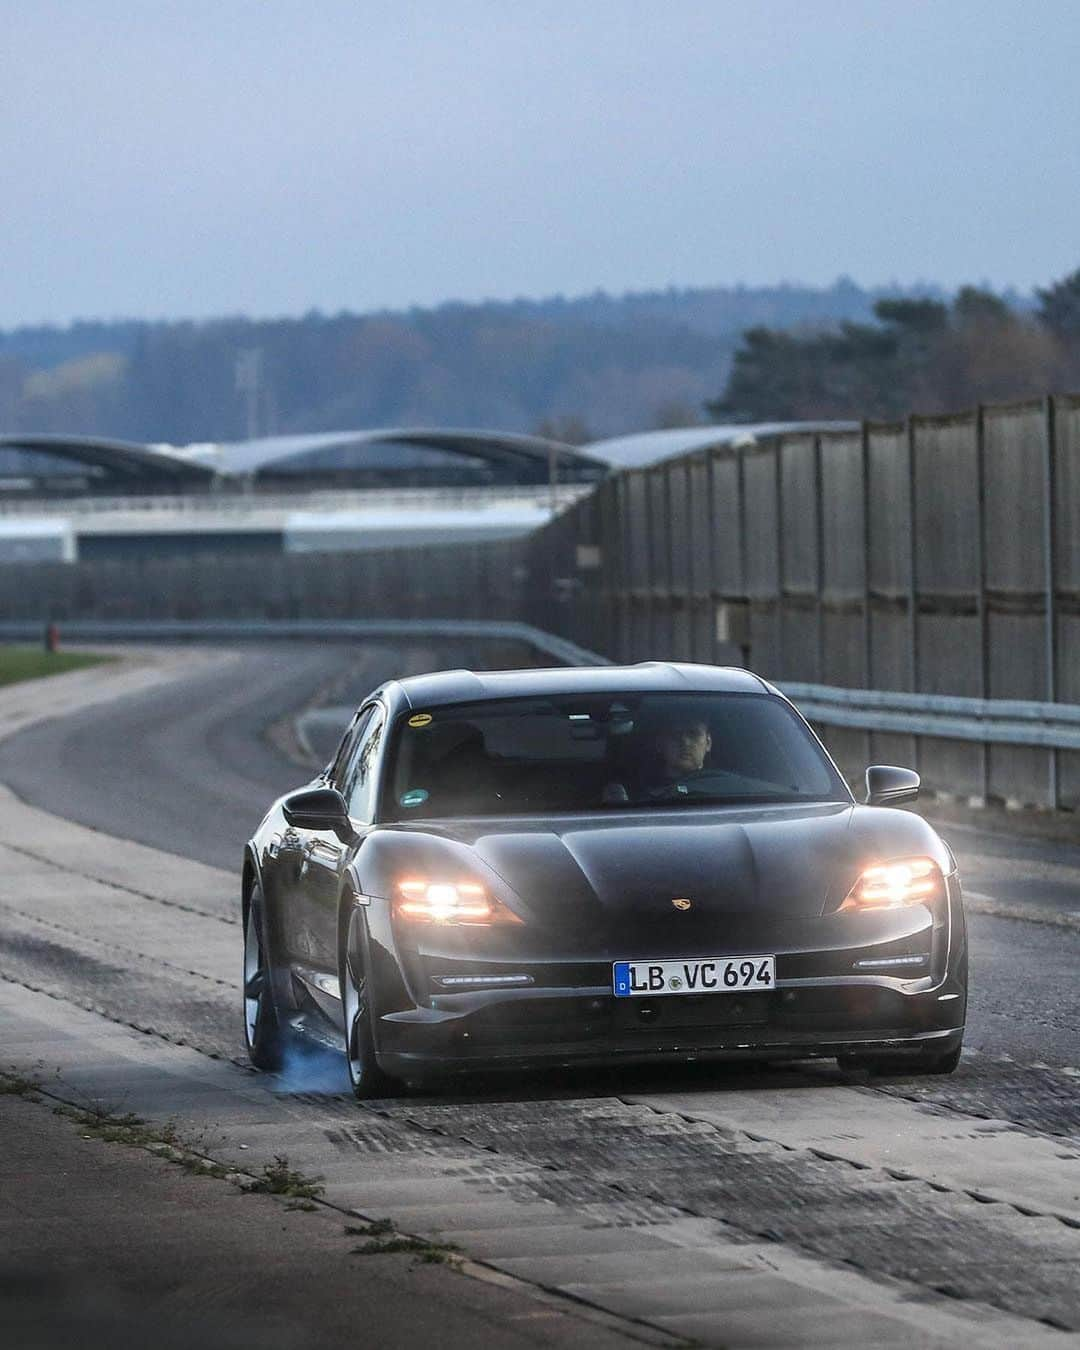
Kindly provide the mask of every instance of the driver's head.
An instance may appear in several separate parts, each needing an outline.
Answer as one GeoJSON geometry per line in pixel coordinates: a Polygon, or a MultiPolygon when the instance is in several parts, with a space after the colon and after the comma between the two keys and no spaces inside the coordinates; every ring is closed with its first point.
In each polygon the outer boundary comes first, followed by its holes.
{"type": "Polygon", "coordinates": [[[673,721],[659,732],[655,738],[655,746],[664,772],[672,778],[700,770],[712,746],[712,740],[706,722],[691,716],[673,721]]]}

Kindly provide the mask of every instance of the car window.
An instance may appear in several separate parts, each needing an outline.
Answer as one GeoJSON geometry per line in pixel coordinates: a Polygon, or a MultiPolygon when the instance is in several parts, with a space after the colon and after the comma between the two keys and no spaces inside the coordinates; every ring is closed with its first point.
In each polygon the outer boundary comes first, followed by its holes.
{"type": "Polygon", "coordinates": [[[344,784],[348,766],[356,741],[371,714],[371,709],[354,715],[340,742],[327,772],[327,779],[330,784],[341,790],[344,784]]]}
{"type": "Polygon", "coordinates": [[[385,775],[384,819],[399,820],[441,816],[693,806],[714,803],[850,800],[846,787],[808,728],[787,703],[775,696],[755,693],[647,693],[522,699],[449,706],[401,718],[385,775]]]}
{"type": "Polygon", "coordinates": [[[348,805],[348,813],[353,819],[366,822],[373,819],[375,803],[376,776],[379,749],[382,741],[385,719],[382,708],[374,708],[366,716],[356,739],[355,749],[350,761],[342,791],[348,805]]]}

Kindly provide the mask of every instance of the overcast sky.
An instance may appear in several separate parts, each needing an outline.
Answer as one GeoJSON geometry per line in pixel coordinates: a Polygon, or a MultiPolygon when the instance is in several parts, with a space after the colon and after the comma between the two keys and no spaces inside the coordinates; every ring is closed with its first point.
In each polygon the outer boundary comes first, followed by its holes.
{"type": "Polygon", "coordinates": [[[788,280],[825,284],[846,273],[861,283],[982,280],[1029,289],[1080,265],[1080,3],[1068,0],[324,0],[0,0],[0,326],[73,317],[267,315],[610,290],[788,280]]]}

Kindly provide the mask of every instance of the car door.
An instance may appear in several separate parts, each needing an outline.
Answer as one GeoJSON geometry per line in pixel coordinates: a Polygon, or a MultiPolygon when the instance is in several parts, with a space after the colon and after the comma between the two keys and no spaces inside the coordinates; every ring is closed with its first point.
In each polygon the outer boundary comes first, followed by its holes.
{"type": "MultiPolygon", "coordinates": [[[[356,843],[343,840],[331,831],[313,831],[309,833],[304,869],[303,907],[308,929],[307,939],[312,961],[319,969],[336,976],[338,959],[337,940],[338,907],[345,868],[355,853],[356,843]]],[[[386,720],[383,708],[377,704],[361,711],[354,741],[339,787],[346,801],[354,828],[361,835],[373,819],[381,748],[386,720]]]]}
{"type": "MultiPolygon", "coordinates": [[[[311,907],[308,894],[311,884],[311,864],[317,841],[327,841],[326,833],[299,829],[287,824],[277,843],[274,871],[276,899],[275,907],[279,916],[279,927],[288,961],[301,966],[314,962],[317,947],[311,928],[311,907]]],[[[370,708],[357,711],[342,738],[333,760],[322,776],[327,783],[340,789],[345,779],[346,772],[370,708]]]]}

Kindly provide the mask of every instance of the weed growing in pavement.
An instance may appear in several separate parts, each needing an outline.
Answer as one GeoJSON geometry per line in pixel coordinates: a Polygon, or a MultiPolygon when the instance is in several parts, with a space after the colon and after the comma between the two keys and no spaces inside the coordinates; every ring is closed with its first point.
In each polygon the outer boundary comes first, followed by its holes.
{"type": "Polygon", "coordinates": [[[391,1219],[382,1219],[363,1226],[347,1225],[345,1231],[347,1235],[368,1237],[369,1241],[351,1249],[351,1254],[365,1255],[410,1254],[416,1256],[419,1262],[427,1264],[454,1263],[460,1260],[454,1244],[434,1242],[426,1239],[396,1234],[391,1219]]]}
{"type": "Polygon", "coordinates": [[[284,1196],[300,1201],[314,1201],[322,1195],[324,1188],[319,1178],[309,1178],[289,1167],[287,1155],[276,1155],[273,1162],[264,1165],[261,1176],[242,1188],[248,1193],[258,1193],[284,1196]]]}
{"type": "MultiPolygon", "coordinates": [[[[83,1131],[83,1137],[145,1149],[195,1175],[238,1181],[237,1173],[205,1156],[211,1147],[204,1131],[184,1136],[173,1119],[161,1124],[150,1123],[132,1112],[96,1101],[69,1085],[67,1090],[83,1100],[81,1106],[61,1101],[53,1106],[53,1113],[71,1121],[83,1131]]],[[[286,1155],[277,1155],[271,1163],[264,1165],[261,1176],[239,1184],[244,1192],[277,1195],[290,1199],[287,1209],[310,1212],[319,1208],[314,1202],[320,1198],[324,1189],[320,1178],[309,1177],[290,1167],[286,1155]]],[[[42,1080],[21,1074],[13,1067],[9,1070],[0,1070],[0,1094],[25,1096],[40,1100],[36,1095],[43,1087],[42,1080]]],[[[390,1230],[377,1227],[372,1231],[380,1233],[390,1230]]]]}
{"type": "Polygon", "coordinates": [[[394,1231],[394,1224],[390,1219],[384,1218],[362,1225],[345,1225],[345,1235],[367,1237],[371,1238],[384,1236],[394,1231]]]}
{"type": "Polygon", "coordinates": [[[8,1070],[0,1071],[0,1095],[11,1095],[25,1097],[33,1097],[42,1086],[40,1079],[23,1075],[13,1067],[8,1070]]]}
{"type": "Polygon", "coordinates": [[[374,1240],[352,1249],[352,1254],[367,1255],[400,1254],[414,1254],[421,1263],[430,1264],[453,1263],[460,1259],[453,1244],[436,1243],[420,1238],[398,1236],[380,1240],[374,1240]]]}
{"type": "Polygon", "coordinates": [[[191,1174],[222,1179],[229,1175],[228,1169],[201,1156],[197,1151],[204,1143],[201,1135],[186,1140],[180,1133],[174,1121],[159,1126],[148,1123],[133,1113],[78,1107],[61,1104],[53,1108],[55,1114],[69,1118],[85,1131],[84,1137],[146,1149],[158,1154],[191,1174]]]}

